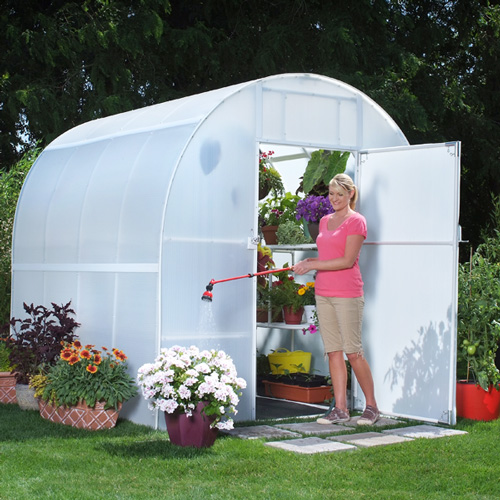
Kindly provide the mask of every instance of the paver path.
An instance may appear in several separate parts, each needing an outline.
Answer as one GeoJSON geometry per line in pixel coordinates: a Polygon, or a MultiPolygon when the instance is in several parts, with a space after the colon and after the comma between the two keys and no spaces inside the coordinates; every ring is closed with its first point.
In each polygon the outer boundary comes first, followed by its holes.
{"type": "Polygon", "coordinates": [[[467,432],[428,424],[412,425],[390,429],[386,427],[401,425],[402,421],[383,417],[373,426],[357,426],[357,417],[353,417],[350,421],[342,424],[322,425],[315,422],[291,423],[292,424],[281,423],[243,427],[238,427],[230,431],[223,431],[227,434],[244,439],[280,439],[276,441],[267,441],[264,445],[303,454],[326,453],[341,451],[352,451],[357,449],[378,446],[384,446],[411,441],[424,438],[437,438],[467,434],[467,432]],[[386,429],[377,431],[381,426],[386,429]],[[359,432],[353,433],[354,427],[359,432]]]}

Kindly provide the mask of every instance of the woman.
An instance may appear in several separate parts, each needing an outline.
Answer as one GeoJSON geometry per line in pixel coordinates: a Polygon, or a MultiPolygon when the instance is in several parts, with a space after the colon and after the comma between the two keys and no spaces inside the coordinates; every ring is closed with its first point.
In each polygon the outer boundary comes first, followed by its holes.
{"type": "Polygon", "coordinates": [[[329,184],[329,200],[335,212],[321,219],[317,241],[318,258],[308,258],[294,265],[294,273],[301,275],[317,270],[315,287],[317,310],[320,331],[328,358],[335,400],[335,407],[317,422],[323,424],[346,422],[350,420],[346,397],[347,385],[347,371],[344,359],[344,352],[349,361],[366,398],[366,408],[358,421],[358,425],[372,425],[377,421],[380,415],[375,398],[373,380],[370,368],[363,352],[361,337],[362,319],[364,302],[362,278],[358,263],[360,250],[367,234],[366,221],[362,215],[354,211],[358,195],[357,189],[350,177],[345,174],[337,174],[329,184]]]}

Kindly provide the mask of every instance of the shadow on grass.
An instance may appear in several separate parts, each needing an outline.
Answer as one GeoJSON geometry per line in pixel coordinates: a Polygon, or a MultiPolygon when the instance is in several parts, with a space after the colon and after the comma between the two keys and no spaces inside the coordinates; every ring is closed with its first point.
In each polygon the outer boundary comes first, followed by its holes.
{"type": "Polygon", "coordinates": [[[213,454],[214,447],[206,448],[181,447],[173,444],[168,440],[168,436],[165,432],[164,435],[157,435],[145,440],[136,440],[130,443],[106,442],[99,445],[97,449],[106,453],[113,457],[146,459],[153,458],[167,460],[188,459],[213,454]]]}
{"type": "MultiPolygon", "coordinates": [[[[42,439],[44,440],[51,439],[57,440],[72,439],[95,441],[95,449],[114,457],[173,459],[197,457],[212,453],[212,448],[197,449],[180,447],[170,443],[167,432],[153,429],[147,426],[136,424],[119,418],[115,428],[98,431],[90,431],[48,421],[42,418],[36,410],[22,410],[16,405],[0,403],[0,442],[25,442],[42,439]]],[[[223,434],[219,434],[218,440],[227,438],[223,434]]]]}
{"type": "Polygon", "coordinates": [[[133,437],[144,437],[155,432],[152,428],[146,426],[135,424],[129,421],[118,419],[115,428],[98,431],[90,431],[48,421],[42,418],[37,410],[21,410],[18,405],[8,404],[0,404],[0,442],[15,441],[21,442],[36,439],[58,438],[57,439],[65,438],[69,439],[74,438],[82,439],[100,437],[112,438],[133,437]]]}

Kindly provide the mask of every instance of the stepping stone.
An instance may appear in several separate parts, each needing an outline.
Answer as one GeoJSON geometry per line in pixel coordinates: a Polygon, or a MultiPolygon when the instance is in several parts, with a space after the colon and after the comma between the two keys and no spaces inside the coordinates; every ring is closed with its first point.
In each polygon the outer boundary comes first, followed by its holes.
{"type": "Polygon", "coordinates": [[[313,435],[330,434],[342,432],[346,432],[346,427],[339,425],[333,424],[329,425],[319,424],[315,422],[307,422],[303,423],[281,424],[276,424],[276,428],[277,427],[301,433],[307,435],[313,435]]]}
{"type": "Polygon", "coordinates": [[[370,426],[357,426],[357,421],[359,420],[360,416],[353,417],[347,422],[342,423],[337,425],[344,425],[342,426],[361,428],[367,429],[377,427],[393,426],[397,425],[401,423],[401,421],[385,417],[380,417],[378,421],[374,424],[370,426]]]}
{"type": "Polygon", "coordinates": [[[238,427],[228,431],[222,431],[222,433],[237,437],[244,439],[253,439],[266,438],[268,439],[300,437],[301,435],[297,433],[286,430],[280,429],[276,427],[267,425],[258,426],[238,427]]]}
{"type": "Polygon", "coordinates": [[[408,441],[413,441],[413,439],[406,437],[395,435],[389,435],[378,432],[365,432],[356,434],[328,437],[327,439],[336,441],[349,443],[356,446],[363,447],[369,447],[390,445],[408,441]]]}
{"type": "Polygon", "coordinates": [[[396,435],[413,438],[438,438],[457,435],[468,434],[466,431],[463,431],[428,425],[423,424],[409,427],[395,429],[383,430],[382,433],[387,434],[396,435]]]}
{"type": "Polygon", "coordinates": [[[271,442],[266,442],[265,445],[284,450],[302,454],[329,453],[343,451],[349,451],[356,450],[356,447],[352,445],[338,442],[331,441],[316,437],[308,437],[308,438],[271,442]]]}

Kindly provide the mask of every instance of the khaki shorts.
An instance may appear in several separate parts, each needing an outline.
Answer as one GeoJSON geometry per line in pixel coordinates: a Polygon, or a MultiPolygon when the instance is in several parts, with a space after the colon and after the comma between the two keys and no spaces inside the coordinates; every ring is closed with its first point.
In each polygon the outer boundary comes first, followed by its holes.
{"type": "Polygon", "coordinates": [[[324,344],[325,353],[337,351],[342,351],[347,354],[357,353],[363,355],[361,335],[364,303],[364,297],[350,298],[326,297],[316,295],[317,312],[319,323],[319,328],[324,344]]]}

